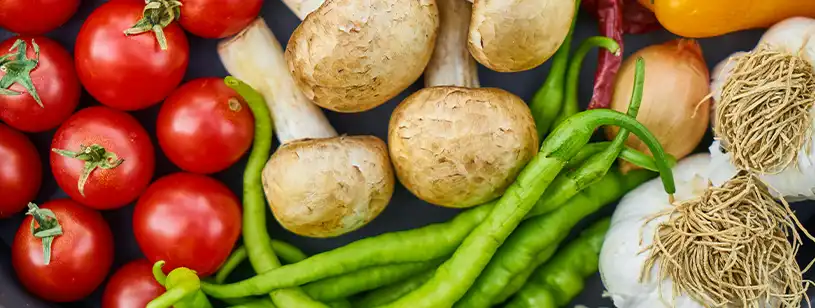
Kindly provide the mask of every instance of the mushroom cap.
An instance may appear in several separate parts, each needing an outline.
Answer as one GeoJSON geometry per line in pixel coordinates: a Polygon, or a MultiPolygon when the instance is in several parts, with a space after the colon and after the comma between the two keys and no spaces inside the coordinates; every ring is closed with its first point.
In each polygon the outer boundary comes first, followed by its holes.
{"type": "Polygon", "coordinates": [[[389,148],[398,178],[407,189],[424,201],[441,206],[461,208],[477,205],[499,197],[515,179],[521,170],[538,151],[538,138],[535,124],[527,104],[518,97],[501,89],[489,88],[474,89],[457,87],[434,87],[423,89],[406,98],[394,111],[389,124],[389,148]]]}
{"type": "Polygon", "coordinates": [[[263,187],[274,216],[283,227],[298,235],[321,238],[338,236],[360,228],[375,218],[387,206],[393,193],[395,180],[385,144],[381,139],[371,136],[341,136],[330,138],[297,140],[283,145],[273,154],[263,170],[263,187]]]}
{"type": "Polygon", "coordinates": [[[563,42],[570,29],[575,11],[575,2],[571,0],[505,0],[497,1],[475,0],[471,20],[469,36],[469,49],[474,58],[483,65],[498,72],[516,72],[532,69],[542,64],[554,54],[563,42]]]}
{"type": "Polygon", "coordinates": [[[394,97],[413,83],[421,76],[431,57],[437,34],[439,21],[438,10],[434,0],[379,0],[375,1],[349,0],[328,0],[316,11],[310,14],[296,29],[289,40],[285,54],[290,70],[303,93],[321,107],[339,112],[361,112],[377,107],[394,97]]]}

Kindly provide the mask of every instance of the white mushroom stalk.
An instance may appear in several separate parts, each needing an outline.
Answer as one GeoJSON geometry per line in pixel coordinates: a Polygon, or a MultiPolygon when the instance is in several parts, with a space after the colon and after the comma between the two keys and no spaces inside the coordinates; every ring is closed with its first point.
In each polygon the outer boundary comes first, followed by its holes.
{"type": "Polygon", "coordinates": [[[472,19],[469,31],[469,49],[477,61],[490,69],[501,72],[516,72],[532,69],[542,64],[554,54],[563,42],[569,31],[576,7],[574,0],[504,0],[498,1],[474,0],[472,19]]]}
{"type": "Polygon", "coordinates": [[[218,50],[221,60],[229,73],[247,83],[263,95],[271,112],[275,126],[275,130],[281,145],[263,169],[263,187],[273,213],[283,227],[300,235],[314,237],[332,237],[358,229],[373,219],[386,207],[392,195],[395,180],[385,144],[381,139],[371,136],[338,136],[320,109],[309,100],[296,86],[286,64],[281,46],[264,21],[260,17],[234,38],[220,42],[218,50]]]}
{"type": "Polygon", "coordinates": [[[454,86],[476,88],[480,86],[476,61],[471,55],[467,47],[468,29],[472,12],[471,6],[468,2],[460,0],[436,0],[439,10],[439,29],[437,41],[430,61],[425,71],[424,78],[426,87],[441,86],[454,86]]]}
{"type": "Polygon", "coordinates": [[[305,18],[292,35],[287,45],[285,56],[297,84],[303,93],[321,107],[339,112],[360,112],[372,109],[386,102],[404,90],[419,78],[430,60],[438,29],[438,11],[434,0],[405,1],[401,0],[355,0],[351,1],[327,1],[310,14],[300,10],[312,10],[318,1],[289,1],[285,3],[299,16],[305,18]]]}
{"type": "Polygon", "coordinates": [[[281,0],[300,20],[304,20],[308,15],[319,8],[326,0],[281,0]]]}
{"type": "Polygon", "coordinates": [[[389,126],[389,148],[397,175],[403,185],[416,196],[427,202],[441,206],[458,208],[474,206],[498,198],[513,181],[523,167],[537,152],[538,138],[529,107],[518,97],[501,89],[489,88],[479,89],[476,65],[466,48],[466,31],[470,14],[469,6],[464,0],[438,0],[441,22],[440,36],[432,59],[425,73],[426,87],[405,99],[392,114],[389,126]]]}
{"type": "MultiPolygon", "coordinates": [[[[815,83],[812,79],[815,71],[815,19],[796,17],[780,22],[767,30],[754,51],[736,53],[716,66],[712,74],[711,88],[714,92],[713,114],[719,115],[712,118],[718,139],[709,147],[712,158],[710,178],[715,184],[720,184],[729,179],[741,169],[746,169],[759,175],[761,180],[769,186],[773,194],[790,200],[815,199],[815,112],[815,83]],[[759,62],[759,55],[769,55],[787,58],[786,69],[776,74],[765,73],[759,83],[734,83],[731,79],[734,70],[747,68],[754,70],[766,69],[769,65],[757,68],[746,67],[744,61],[752,60],[755,67],[759,62]],[[718,125],[716,118],[739,120],[740,118],[721,114],[731,114],[733,110],[743,110],[761,100],[767,100],[762,106],[766,106],[766,115],[741,116],[745,126],[734,130],[733,125],[718,125]],[[727,93],[737,84],[755,84],[766,87],[764,96],[736,101],[727,93]],[[765,144],[766,148],[756,149],[746,145],[750,139],[765,144]],[[744,136],[747,132],[751,138],[741,138],[728,144],[727,136],[744,136]],[[775,161],[769,167],[760,165],[761,161],[767,161],[764,156],[771,156],[775,161]],[[721,107],[726,98],[732,107],[726,110],[721,107]],[[767,119],[771,119],[772,128],[765,128],[767,119]],[[785,137],[769,140],[775,135],[785,137]],[[752,157],[758,157],[751,162],[752,157]]],[[[738,78],[745,79],[746,73],[741,73],[738,78]]]]}
{"type": "Polygon", "coordinates": [[[220,42],[218,46],[218,52],[222,62],[228,72],[237,78],[247,83],[263,95],[272,115],[277,137],[282,144],[295,140],[307,138],[324,138],[338,136],[335,130],[330,124],[321,110],[309,100],[297,88],[284,59],[282,47],[262,18],[258,18],[244,30],[232,38],[220,42]]]}

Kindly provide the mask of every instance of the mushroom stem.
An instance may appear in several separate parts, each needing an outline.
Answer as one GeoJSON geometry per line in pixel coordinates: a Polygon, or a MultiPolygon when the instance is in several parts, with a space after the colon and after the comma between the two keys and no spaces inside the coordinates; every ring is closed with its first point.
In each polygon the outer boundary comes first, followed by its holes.
{"type": "Polygon", "coordinates": [[[480,87],[476,63],[468,49],[468,30],[472,12],[471,4],[463,0],[437,0],[440,21],[438,37],[434,52],[425,72],[425,87],[442,86],[456,86],[474,88],[480,87]]]}
{"type": "Polygon", "coordinates": [[[326,0],[282,0],[285,5],[299,18],[302,20],[310,13],[317,10],[326,0]]]}
{"type": "Polygon", "coordinates": [[[318,106],[314,105],[298,88],[289,70],[280,44],[263,19],[258,18],[244,30],[233,38],[221,41],[218,46],[218,52],[222,62],[228,73],[245,82],[262,94],[271,112],[277,137],[282,144],[295,140],[309,138],[324,138],[337,136],[336,132],[318,106]]]}

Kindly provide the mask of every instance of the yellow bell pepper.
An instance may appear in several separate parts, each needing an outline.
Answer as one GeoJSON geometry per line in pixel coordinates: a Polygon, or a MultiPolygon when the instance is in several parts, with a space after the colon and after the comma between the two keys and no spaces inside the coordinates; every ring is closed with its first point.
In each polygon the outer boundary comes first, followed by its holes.
{"type": "Polygon", "coordinates": [[[642,4],[653,11],[661,25],[671,32],[680,36],[692,38],[712,37],[742,30],[768,27],[787,18],[798,16],[815,18],[815,0],[637,0],[642,4]]]}

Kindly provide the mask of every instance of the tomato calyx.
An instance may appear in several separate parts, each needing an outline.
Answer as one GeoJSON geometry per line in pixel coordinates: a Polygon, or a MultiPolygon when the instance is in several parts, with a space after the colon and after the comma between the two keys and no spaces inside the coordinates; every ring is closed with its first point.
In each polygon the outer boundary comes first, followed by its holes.
{"type": "Polygon", "coordinates": [[[27,58],[27,45],[25,41],[21,39],[17,39],[10,49],[8,53],[0,57],[0,70],[6,74],[0,80],[0,95],[21,95],[22,93],[8,89],[15,83],[21,84],[35,100],[41,108],[45,108],[34,86],[30,73],[38,66],[40,51],[39,47],[33,39],[31,41],[35,56],[33,59],[27,58]]]}
{"type": "Polygon", "coordinates": [[[180,18],[180,7],[182,3],[176,0],[145,0],[146,4],[143,10],[143,16],[135,25],[123,31],[126,36],[139,34],[152,31],[155,35],[161,50],[167,50],[167,41],[163,29],[180,18]]]}
{"type": "Polygon", "coordinates": [[[123,163],[124,159],[119,158],[115,153],[108,151],[103,146],[95,144],[88,146],[80,145],[80,152],[75,152],[59,149],[52,149],[52,151],[65,157],[74,158],[85,161],[85,164],[81,175],[78,182],[78,189],[81,195],[85,196],[84,191],[84,187],[90,174],[97,168],[106,169],[112,169],[117,167],[123,163]]]}
{"type": "Polygon", "coordinates": [[[162,269],[165,263],[164,261],[158,261],[153,266],[152,270],[154,277],[158,283],[166,288],[167,291],[147,304],[146,308],[171,307],[182,302],[190,304],[191,307],[211,307],[205,296],[200,296],[200,290],[201,284],[200,279],[195,271],[184,267],[180,267],[173,270],[165,276],[162,269]]]}
{"type": "Polygon", "coordinates": [[[50,209],[40,209],[35,203],[28,203],[29,210],[25,214],[33,217],[30,227],[34,237],[41,239],[43,247],[43,259],[45,265],[50,265],[52,246],[54,238],[63,234],[62,228],[55,214],[50,209]],[[39,225],[35,227],[35,222],[39,225]]]}

